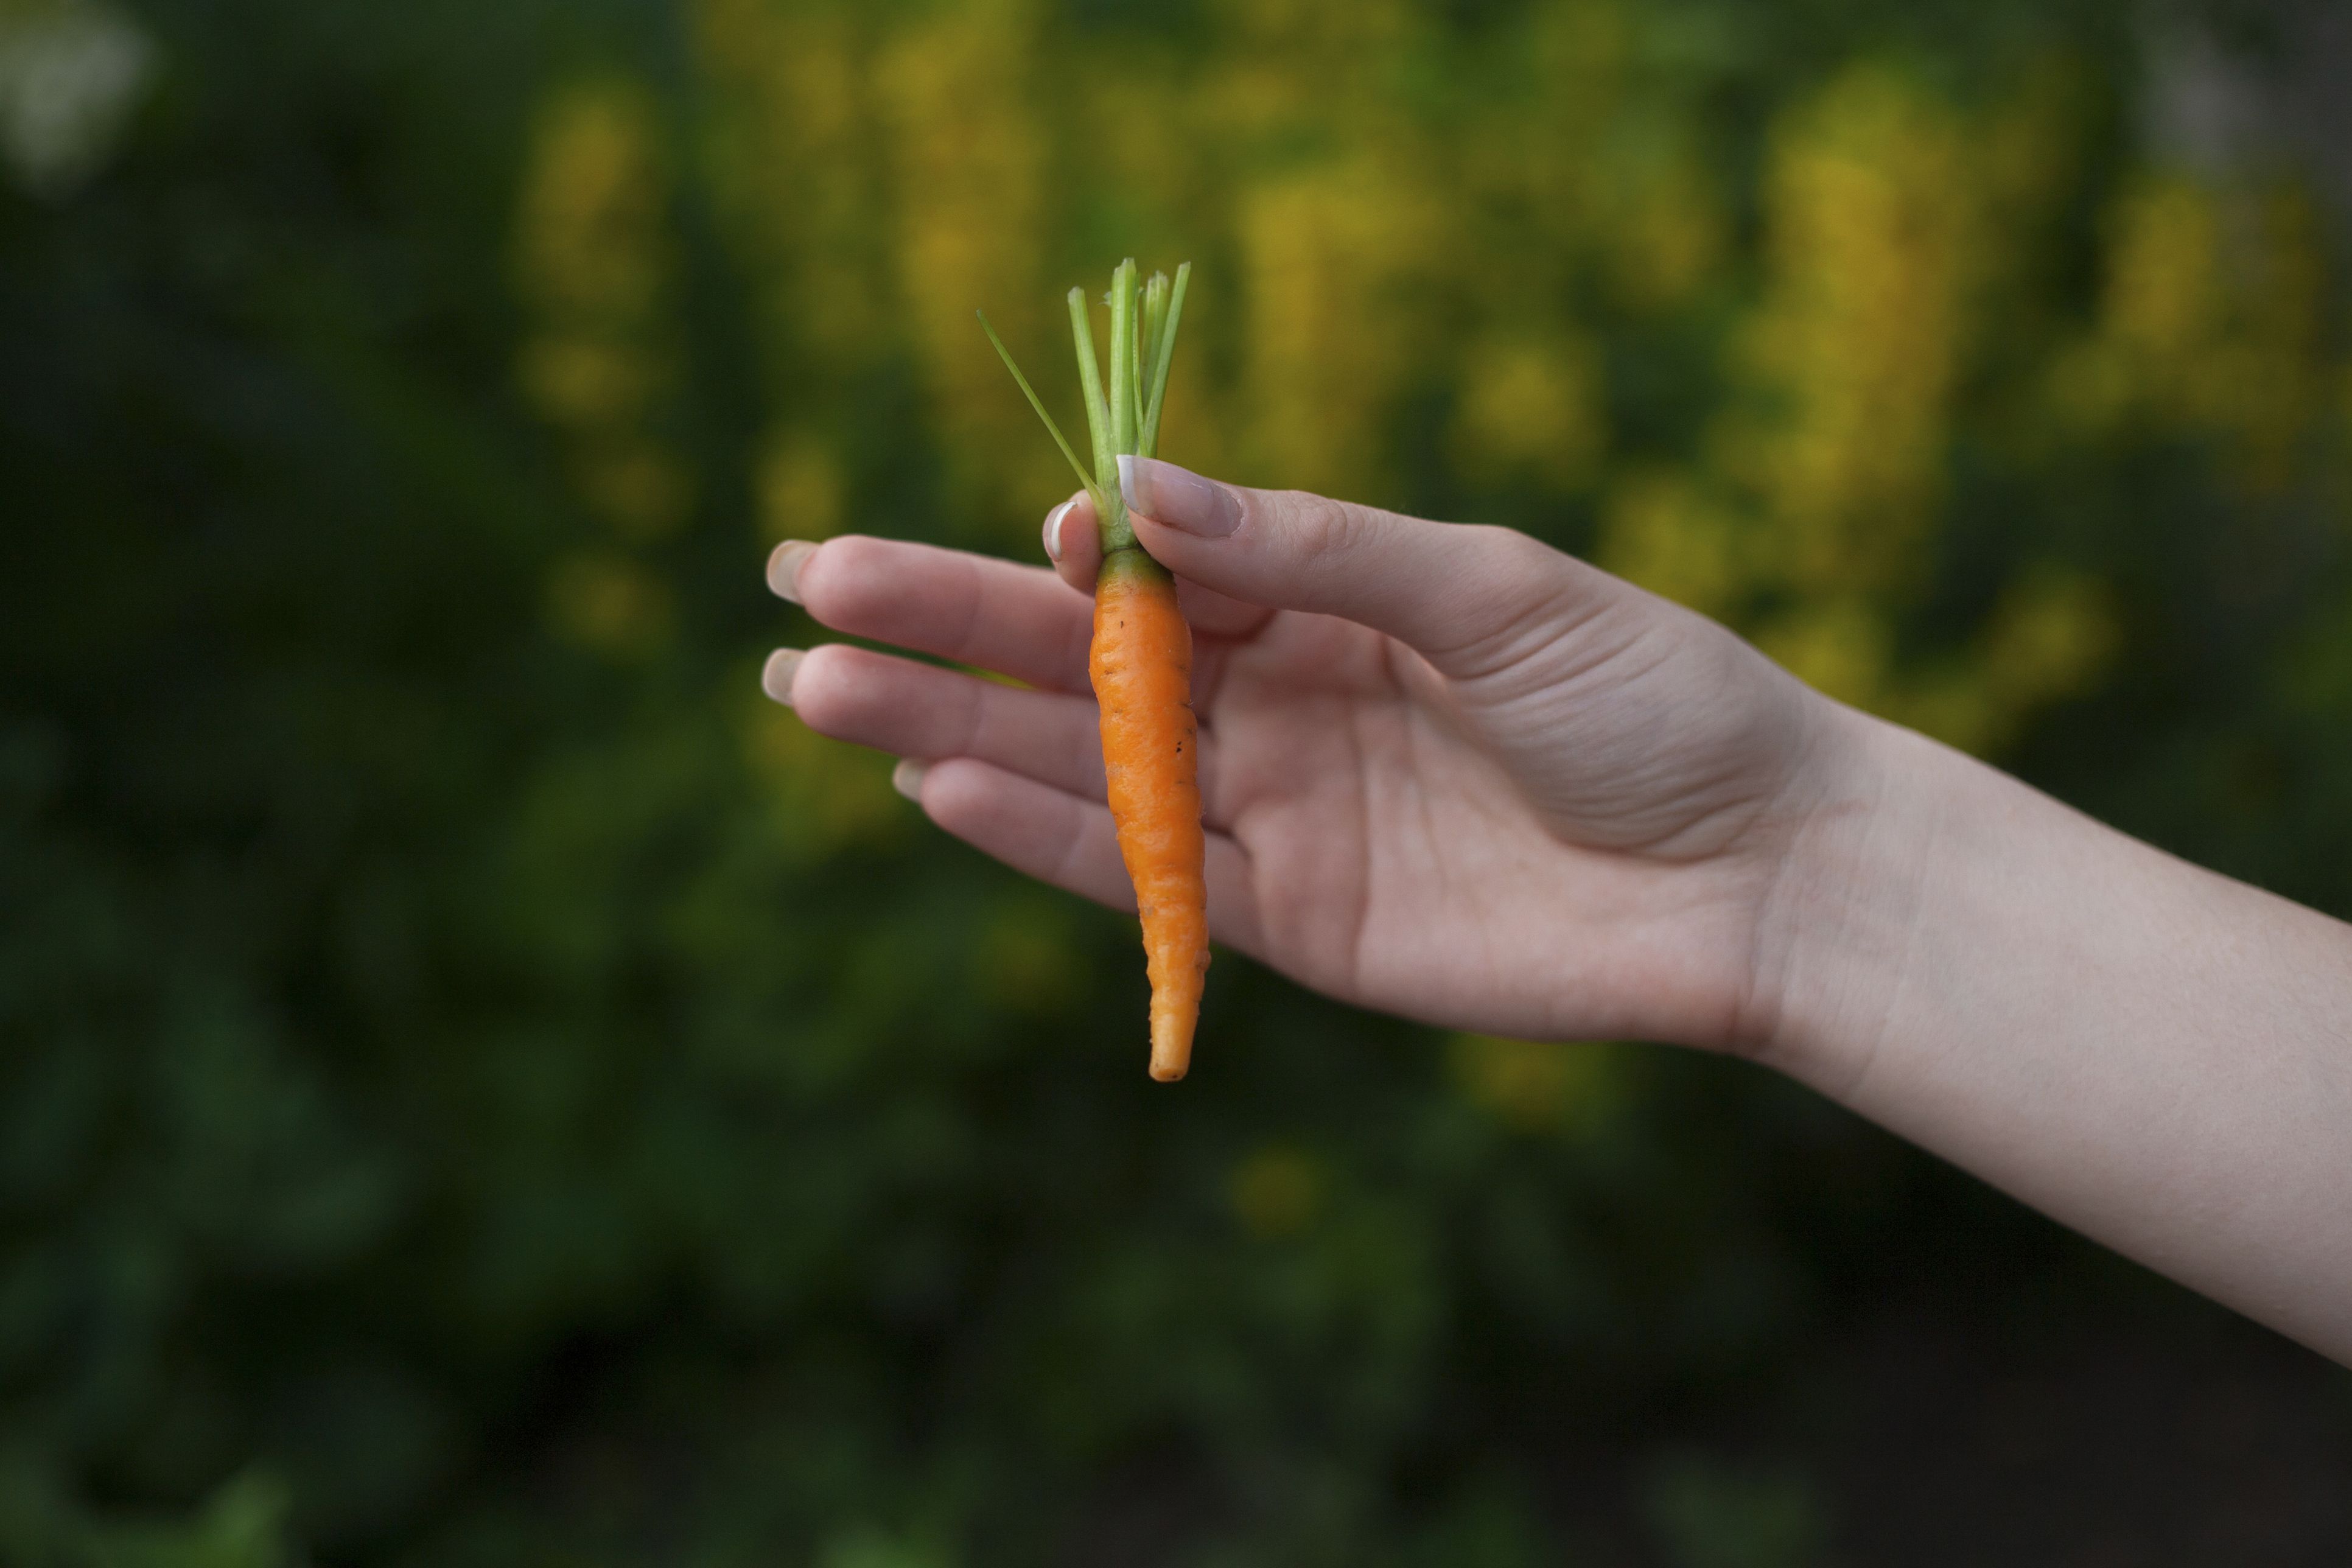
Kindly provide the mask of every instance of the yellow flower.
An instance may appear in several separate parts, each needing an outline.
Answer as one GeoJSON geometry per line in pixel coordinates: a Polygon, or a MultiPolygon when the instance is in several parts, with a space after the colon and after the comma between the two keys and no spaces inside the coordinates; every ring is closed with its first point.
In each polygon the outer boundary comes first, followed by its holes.
{"type": "Polygon", "coordinates": [[[1008,503],[1041,496],[1057,459],[1035,437],[1032,414],[1008,383],[973,316],[982,307],[1018,340],[1029,324],[1047,315],[1052,296],[1042,285],[1045,163],[1049,142],[1035,111],[1044,96],[1035,77],[1037,8],[1027,0],[970,0],[966,5],[929,12],[892,38],[876,66],[875,81],[885,119],[897,197],[896,258],[900,300],[911,348],[932,395],[932,411],[956,475],[980,486],[982,496],[1008,503]]]}
{"type": "Polygon", "coordinates": [[[763,541],[771,545],[787,538],[823,540],[841,531],[844,521],[844,476],[829,447],[807,432],[781,431],[773,437],[757,475],[763,541]]]}
{"type": "Polygon", "coordinates": [[[1478,342],[1465,355],[1460,376],[1461,394],[1451,437],[1456,462],[1472,477],[1495,479],[1525,470],[1563,487],[1587,478],[1606,447],[1607,430],[1596,353],[1582,338],[1557,332],[1545,339],[1496,336],[1478,342]]]}
{"type": "MultiPolygon", "coordinates": [[[[676,379],[675,330],[669,318],[673,247],[652,103],[641,85],[609,76],[566,86],[543,105],[527,162],[517,221],[517,275],[523,306],[535,325],[518,353],[517,373],[524,393],[543,418],[564,433],[579,492],[595,512],[628,537],[646,541],[674,530],[690,509],[695,485],[687,466],[653,433],[656,416],[676,379]]],[[[608,647],[649,641],[656,616],[633,601],[614,572],[575,564],[558,574],[559,621],[583,640],[608,647]]]]}
{"type": "Polygon", "coordinates": [[[1543,1043],[1465,1033],[1452,1037],[1447,1060],[1458,1090],[1473,1104],[1516,1131],[1532,1133],[1594,1131],[1605,1123],[1622,1099],[1621,1054],[1608,1045],[1543,1043]]]}
{"type": "Polygon", "coordinates": [[[2075,353],[2075,369],[2056,385],[2061,405],[2092,426],[2138,415],[2168,426],[2221,437],[2239,481],[2252,494],[2273,493],[2291,481],[2305,437],[2324,397],[2326,277],[2317,222],[2307,198],[2293,188],[2224,191],[2179,176],[2147,179],[2117,199],[2108,217],[2106,271],[2098,331],[2075,353]]]}
{"type": "Polygon", "coordinates": [[[1660,469],[1638,468],[1628,473],[1611,493],[1606,506],[1597,563],[1606,570],[1707,616],[1723,616],[1755,585],[1742,521],[1690,476],[1660,469]]]}
{"type": "Polygon", "coordinates": [[[551,315],[636,321],[652,310],[669,267],[665,187],[653,153],[655,140],[651,104],[642,88],[621,78],[573,84],[549,100],[535,129],[518,226],[518,270],[526,299],[551,315]]]}
{"type": "Polygon", "coordinates": [[[1386,426],[1411,366],[1408,341],[1392,324],[1401,293],[1419,265],[1429,235],[1413,192],[1391,172],[1361,162],[1292,173],[1242,191],[1236,218],[1244,305],[1242,386],[1254,464],[1288,485],[1355,498],[1376,492],[1388,469],[1386,426]]]}
{"type": "Polygon", "coordinates": [[[1773,557],[1792,586],[1807,595],[1898,590],[1918,574],[1946,484],[1949,409],[1966,342],[1967,310],[1985,242],[1958,120],[1906,77],[1881,67],[1854,68],[1784,119],[1775,135],[1767,182],[1768,293],[1746,342],[1747,364],[1764,397],[1728,443],[1776,532],[1773,557]]]}

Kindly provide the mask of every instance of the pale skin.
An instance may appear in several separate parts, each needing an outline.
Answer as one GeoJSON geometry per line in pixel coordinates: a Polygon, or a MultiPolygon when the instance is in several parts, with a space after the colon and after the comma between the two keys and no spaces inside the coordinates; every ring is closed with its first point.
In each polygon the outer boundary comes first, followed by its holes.
{"type": "MultiPolygon", "coordinates": [[[[2352,1364],[2352,926],[2183,862],[2105,827],[1990,767],[1813,692],[1723,627],[1511,531],[1424,521],[1300,493],[1246,490],[1135,458],[1127,491],[1142,543],[1176,574],[1194,636],[1211,925],[1218,940],[1330,996],[1456,1028],[1544,1039],[1639,1038],[1742,1055],[1784,1072],[2087,1234],[2336,1359],[2352,1364]]],[[[1014,676],[1026,690],[837,644],[773,656],[764,682],[817,731],[900,755],[898,784],[937,825],[1025,873],[1114,907],[1133,908],[1108,812],[1085,661],[1097,555],[1092,504],[1080,495],[1047,518],[1048,570],[872,537],[783,544],[770,563],[770,584],[827,627],[1014,676]]]]}

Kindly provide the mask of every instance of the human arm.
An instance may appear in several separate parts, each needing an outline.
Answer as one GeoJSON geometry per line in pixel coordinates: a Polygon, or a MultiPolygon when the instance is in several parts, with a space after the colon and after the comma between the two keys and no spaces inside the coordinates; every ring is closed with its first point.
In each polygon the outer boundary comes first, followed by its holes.
{"type": "MultiPolygon", "coordinates": [[[[1976,763],[1813,694],[1721,627],[1507,531],[1433,524],[1297,494],[1249,491],[1150,464],[1129,477],[1139,534],[1183,580],[1197,636],[1212,922],[1221,938],[1328,994],[1454,1026],[1561,1039],[1635,1037],[1752,1054],[2096,1237],[2343,1359],[2352,1352],[2352,929],[2160,856],[1976,763]]],[[[1063,598],[1043,574],[871,540],[783,549],[773,576],[827,626],[1020,674],[1026,693],[845,647],[778,656],[769,686],[820,731],[918,758],[910,790],[935,821],[1019,868],[1112,904],[1122,900],[1078,649],[1092,531],[1056,512],[1063,598]]]]}
{"type": "Polygon", "coordinates": [[[1841,790],[1815,814],[1760,926],[1775,935],[1762,959],[1778,1015],[1757,1057],[2103,1243],[2347,1363],[2352,1363],[2352,927],[2139,843],[1981,763],[1895,726],[1850,712],[1841,790]]]}

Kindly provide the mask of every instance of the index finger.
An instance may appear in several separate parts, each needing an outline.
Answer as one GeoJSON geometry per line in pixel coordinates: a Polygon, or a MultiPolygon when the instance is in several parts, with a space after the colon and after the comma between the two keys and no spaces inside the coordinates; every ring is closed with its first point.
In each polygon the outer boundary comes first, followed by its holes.
{"type": "Polygon", "coordinates": [[[778,546],[768,564],[769,585],[781,596],[804,605],[820,623],[835,631],[889,643],[1011,676],[1035,687],[1082,692],[1088,689],[1087,654],[1091,633],[1092,600],[1068,587],[1048,570],[925,544],[850,534],[818,543],[793,540],[778,546]]]}

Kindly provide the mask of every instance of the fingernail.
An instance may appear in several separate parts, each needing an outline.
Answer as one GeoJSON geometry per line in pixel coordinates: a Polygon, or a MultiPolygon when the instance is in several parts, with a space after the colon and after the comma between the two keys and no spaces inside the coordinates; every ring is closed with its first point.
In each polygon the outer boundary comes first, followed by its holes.
{"type": "Polygon", "coordinates": [[[1061,526],[1075,502],[1066,501],[1053,510],[1045,520],[1043,533],[1045,550],[1050,560],[1057,563],[1061,559],[1061,526]]]}
{"type": "Polygon", "coordinates": [[[789,540],[778,545],[769,558],[766,570],[767,581],[772,592],[782,599],[797,604],[803,602],[797,584],[798,574],[818,549],[817,544],[807,541],[789,540]]]}
{"type": "Polygon", "coordinates": [[[774,651],[766,662],[761,678],[762,689],[772,700],[788,707],[792,706],[792,689],[795,670],[805,656],[803,650],[786,648],[774,651]]]}
{"type": "Polygon", "coordinates": [[[1242,516],[1237,500],[1226,487],[1162,460],[1121,455],[1118,460],[1123,499],[1129,509],[1171,528],[1209,539],[1228,537],[1237,529],[1242,516]]]}
{"type": "Polygon", "coordinates": [[[891,776],[891,783],[894,789],[907,799],[919,803],[921,785],[930,764],[908,757],[898,763],[891,776]]]}

